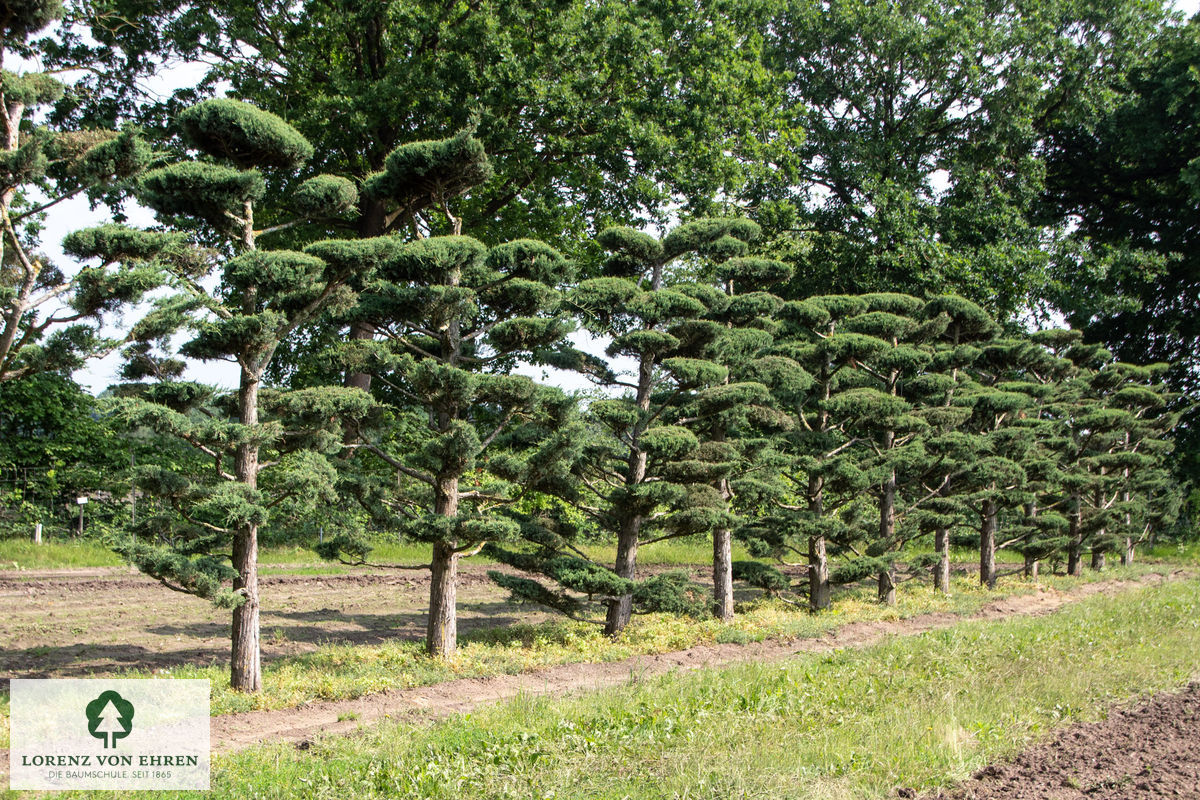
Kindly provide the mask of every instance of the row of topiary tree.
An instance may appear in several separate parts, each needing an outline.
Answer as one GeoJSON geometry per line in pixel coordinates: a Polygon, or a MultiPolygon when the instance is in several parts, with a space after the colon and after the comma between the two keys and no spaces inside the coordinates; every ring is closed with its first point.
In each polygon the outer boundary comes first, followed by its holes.
{"type": "MultiPolygon", "coordinates": [[[[1160,377],[1164,367],[1115,363],[1107,352],[1068,329],[1006,334],[979,306],[955,295],[922,299],[900,294],[833,295],[786,302],[764,290],[789,276],[781,263],[744,256],[755,227],[744,220],[709,220],[683,225],[659,242],[629,230],[607,231],[600,239],[613,255],[608,268],[616,274],[639,262],[642,280],[608,276],[583,282],[568,292],[568,302],[616,336],[608,353],[634,356],[640,383],[621,398],[596,401],[588,406],[584,450],[559,505],[526,524],[533,551],[487,547],[492,557],[550,580],[549,584],[496,572],[491,577],[520,596],[577,616],[585,597],[608,606],[607,631],[620,631],[633,609],[685,608],[686,588],[661,576],[639,584],[634,578],[638,544],[700,533],[713,535],[713,610],[722,620],[732,616],[732,581],[738,577],[772,592],[788,591],[791,583],[779,570],[763,562],[730,563],[730,533],[763,560],[806,565],[808,606],[815,611],[830,606],[832,586],[876,576],[880,602],[894,603],[901,554],[919,540],[933,539],[933,552],[904,556],[909,578],[930,570],[938,590],[949,590],[951,534],[973,528],[979,550],[981,583],[994,588],[998,576],[995,552],[1008,547],[1024,555],[1024,574],[1035,578],[1042,560],[1065,558],[1069,574],[1079,575],[1085,551],[1098,569],[1113,550],[1128,564],[1137,545],[1175,520],[1181,499],[1165,459],[1179,414],[1160,377]],[[580,514],[618,539],[615,567],[598,565],[578,548],[580,514]],[[685,241],[694,244],[701,261],[665,279],[659,271],[685,241]]],[[[611,386],[623,383],[604,371],[593,371],[611,386]]]]}
{"type": "Polygon", "coordinates": [[[769,562],[806,562],[810,608],[828,607],[833,585],[877,575],[881,601],[892,602],[902,574],[932,568],[938,586],[948,589],[951,533],[973,525],[979,532],[982,581],[996,583],[995,550],[1007,546],[1025,553],[1027,571],[1065,551],[1073,573],[1088,550],[1097,564],[1116,547],[1125,557],[1176,508],[1164,459],[1175,417],[1156,369],[1119,364],[1069,330],[1007,335],[981,308],[961,298],[874,294],[785,301],[770,290],[793,277],[783,263],[751,255],[759,227],[747,219],[702,219],[679,225],[660,239],[628,228],[608,228],[597,239],[608,256],[590,278],[544,242],[521,240],[489,246],[463,233],[455,201],[491,175],[488,157],[468,129],[449,139],[401,146],[361,185],[335,175],[295,178],[313,149],[283,120],[240,102],[211,99],[181,113],[177,130],[192,156],[140,173],[132,191],[164,224],[154,232],[113,225],[76,232],[63,247],[101,274],[154,275],[138,284],[170,286],[130,334],[124,384],[113,407],[125,422],[176,436],[203,456],[205,468],[188,473],[153,465],[139,467],[138,483],[163,501],[122,552],[169,588],[212,599],[233,609],[232,685],[247,692],[259,689],[257,547],[259,526],[286,516],[324,514],[330,525],[321,553],[354,564],[372,564],[363,524],[432,546],[429,564],[391,566],[432,572],[427,647],[437,657],[454,653],[456,572],[462,554],[480,550],[540,580],[497,570],[492,577],[517,595],[582,619],[599,603],[608,633],[620,632],[635,612],[732,613],[734,579],[786,594],[791,582],[769,562]],[[288,389],[263,385],[280,345],[319,330],[356,331],[321,353],[345,381],[288,389]],[[681,572],[639,577],[637,549],[651,541],[710,534],[714,543],[712,601],[681,572]],[[523,362],[576,371],[607,391],[585,401],[513,372],[523,362]],[[182,356],[237,364],[240,386],[229,394],[182,379],[182,356]],[[383,236],[328,239],[363,195],[388,209],[383,236]],[[612,566],[588,558],[580,543],[599,533],[615,538],[618,553],[612,566]],[[611,343],[602,358],[570,344],[576,325],[611,343]],[[900,556],[927,535],[937,542],[931,557],[900,556]],[[733,563],[735,539],[764,561],[733,563]],[[269,187],[289,202],[258,208],[269,187]]]}

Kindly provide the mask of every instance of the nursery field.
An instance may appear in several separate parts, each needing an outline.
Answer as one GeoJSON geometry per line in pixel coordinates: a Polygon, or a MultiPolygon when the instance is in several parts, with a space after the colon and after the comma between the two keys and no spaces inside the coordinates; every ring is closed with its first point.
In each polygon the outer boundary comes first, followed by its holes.
{"type": "MultiPolygon", "coordinates": [[[[323,710],[328,718],[316,729],[290,735],[268,711],[214,718],[214,796],[313,797],[780,797],[1124,798],[1189,796],[1200,760],[1200,699],[1195,687],[1175,693],[1200,676],[1200,586],[1191,574],[1147,571],[1069,586],[981,600],[970,620],[949,612],[842,624],[817,637],[719,645],[617,664],[614,670],[571,668],[583,679],[569,686],[555,670],[535,674],[525,688],[505,693],[512,680],[448,680],[424,692],[392,695],[391,713],[371,714],[371,703],[302,706],[293,721],[323,710]],[[221,745],[241,720],[257,737],[221,745]],[[1039,654],[1051,646],[1057,656],[1048,662],[1039,654]]],[[[508,644],[535,651],[547,641],[508,644]]]]}
{"type": "Polygon", "coordinates": [[[1200,102],[1200,0],[647,1],[313,0],[25,0],[0,6],[0,800],[26,790],[96,797],[412,800],[1122,800],[1200,798],[1200,102]]]}

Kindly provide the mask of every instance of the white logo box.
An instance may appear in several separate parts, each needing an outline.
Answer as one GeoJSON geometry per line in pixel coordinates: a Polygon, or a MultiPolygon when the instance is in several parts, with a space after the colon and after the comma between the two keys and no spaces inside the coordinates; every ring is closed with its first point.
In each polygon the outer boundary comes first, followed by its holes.
{"type": "Polygon", "coordinates": [[[14,790],[154,790],[209,789],[210,766],[209,718],[210,714],[210,685],[208,680],[175,679],[12,679],[10,683],[10,788],[14,790]]]}

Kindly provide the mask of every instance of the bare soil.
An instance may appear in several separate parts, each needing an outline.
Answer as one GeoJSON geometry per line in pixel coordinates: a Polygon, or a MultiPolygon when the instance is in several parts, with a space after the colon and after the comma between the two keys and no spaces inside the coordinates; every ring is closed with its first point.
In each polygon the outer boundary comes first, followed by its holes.
{"type": "MultiPolygon", "coordinates": [[[[617,662],[563,665],[529,673],[478,679],[464,679],[405,690],[391,690],[350,700],[311,703],[296,708],[223,715],[212,719],[211,739],[214,752],[231,752],[271,740],[293,742],[304,748],[318,735],[351,733],[360,727],[386,718],[417,722],[428,722],[521,695],[562,695],[624,684],[675,671],[725,666],[745,662],[771,662],[802,653],[824,652],[847,647],[864,647],[894,635],[909,635],[954,625],[964,618],[950,613],[935,613],[897,621],[849,624],[820,639],[772,640],[744,645],[730,644],[703,645],[670,653],[634,657],[617,662]]],[[[1049,614],[1067,603],[1100,593],[1111,594],[1140,584],[1168,580],[1164,575],[1149,575],[1138,581],[1115,581],[1086,584],[1068,593],[1046,588],[1036,593],[1003,599],[985,606],[973,619],[998,619],[1012,616],[1049,614]]]]}
{"type": "Polygon", "coordinates": [[[1010,761],[986,767],[951,792],[935,795],[940,800],[1130,800],[1145,798],[1200,798],[1200,683],[1194,683],[1179,693],[1162,693],[1129,707],[1114,709],[1100,722],[1071,725],[1058,733],[1050,741],[1026,750],[1010,761]]]}
{"type": "MultiPolygon", "coordinates": [[[[129,669],[152,670],[183,664],[228,663],[230,614],[205,600],[173,592],[151,578],[119,568],[84,569],[0,574],[0,677],[74,677],[119,672],[129,669]]],[[[325,643],[366,644],[424,636],[429,577],[425,572],[364,572],[346,574],[265,576],[261,577],[263,660],[310,652],[325,643]]],[[[477,628],[539,621],[549,616],[530,606],[508,603],[508,593],[488,580],[483,565],[462,565],[458,590],[460,630],[467,636],[477,628]]]]}

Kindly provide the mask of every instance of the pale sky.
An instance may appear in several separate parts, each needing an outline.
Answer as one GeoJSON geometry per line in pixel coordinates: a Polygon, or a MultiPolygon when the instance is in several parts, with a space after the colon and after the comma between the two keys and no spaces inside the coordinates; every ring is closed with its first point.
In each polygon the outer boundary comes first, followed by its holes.
{"type": "MultiPolygon", "coordinates": [[[[49,214],[43,240],[48,255],[69,270],[69,260],[62,256],[59,243],[69,231],[109,221],[105,209],[89,209],[86,199],[77,198],[59,205],[49,214]]],[[[96,393],[119,380],[120,356],[115,354],[104,359],[93,361],[75,373],[75,379],[87,390],[96,393]]],[[[160,73],[145,83],[156,94],[169,95],[174,89],[194,84],[207,67],[201,64],[185,64],[160,73]]],[[[191,362],[186,378],[228,388],[236,387],[238,373],[235,365],[223,362],[191,362]]],[[[587,388],[591,385],[575,374],[554,370],[548,375],[541,368],[526,367],[517,371],[538,379],[544,379],[567,390],[587,388]]],[[[131,202],[126,205],[130,225],[140,226],[154,224],[153,214],[131,202]]],[[[601,354],[605,344],[582,333],[575,335],[576,345],[596,354],[601,354]]],[[[1175,7],[1189,17],[1200,10],[1200,0],[1177,0],[1175,7]]],[[[121,329],[121,320],[116,318],[111,321],[116,323],[108,333],[121,329]]],[[[137,318],[135,312],[128,315],[130,320],[137,318]]]]}

